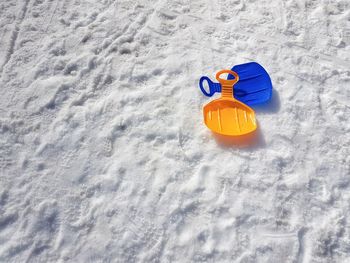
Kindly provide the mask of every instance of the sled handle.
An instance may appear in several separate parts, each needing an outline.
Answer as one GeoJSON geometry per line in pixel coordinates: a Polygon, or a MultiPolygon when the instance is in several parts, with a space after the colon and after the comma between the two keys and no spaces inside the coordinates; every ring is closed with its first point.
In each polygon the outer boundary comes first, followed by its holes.
{"type": "Polygon", "coordinates": [[[221,70],[216,74],[216,78],[220,83],[222,87],[222,98],[233,98],[233,86],[239,81],[239,77],[237,73],[231,70],[221,70]],[[223,74],[226,73],[234,76],[236,78],[229,80],[220,78],[221,75],[223,74]]]}
{"type": "Polygon", "coordinates": [[[216,92],[221,92],[221,84],[219,83],[215,83],[212,81],[206,76],[202,76],[199,81],[199,86],[203,94],[208,97],[212,97],[216,92]],[[209,89],[209,93],[203,86],[203,82],[206,81],[207,81],[209,89]]]}

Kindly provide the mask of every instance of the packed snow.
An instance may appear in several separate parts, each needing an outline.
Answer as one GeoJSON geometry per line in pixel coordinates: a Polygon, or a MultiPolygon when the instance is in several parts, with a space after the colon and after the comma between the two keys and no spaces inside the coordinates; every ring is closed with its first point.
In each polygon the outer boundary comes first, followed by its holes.
{"type": "Polygon", "coordinates": [[[158,1],[136,0],[1,0],[0,8],[0,262],[291,262],[350,262],[350,2],[346,0],[196,0],[166,0],[158,1]],[[270,75],[273,83],[273,98],[268,104],[254,108],[258,122],[258,131],[245,145],[215,136],[203,123],[202,107],[211,100],[201,93],[198,87],[199,76],[206,75],[214,80],[217,71],[254,60],[263,65],[270,75]]]}

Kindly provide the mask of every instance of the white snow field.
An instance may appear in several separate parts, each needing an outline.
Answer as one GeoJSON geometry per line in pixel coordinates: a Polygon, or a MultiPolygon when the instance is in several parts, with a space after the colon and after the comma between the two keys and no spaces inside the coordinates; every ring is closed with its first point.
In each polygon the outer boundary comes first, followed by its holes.
{"type": "Polygon", "coordinates": [[[350,262],[350,1],[346,0],[195,0],[156,1],[136,0],[0,0],[0,262],[274,262],[278,263],[337,262],[350,262]],[[270,74],[274,88],[273,100],[265,106],[255,107],[259,130],[249,147],[222,140],[210,132],[203,122],[202,106],[211,100],[201,93],[198,87],[199,76],[206,75],[215,80],[216,71],[250,61],[260,62],[270,74]]]}

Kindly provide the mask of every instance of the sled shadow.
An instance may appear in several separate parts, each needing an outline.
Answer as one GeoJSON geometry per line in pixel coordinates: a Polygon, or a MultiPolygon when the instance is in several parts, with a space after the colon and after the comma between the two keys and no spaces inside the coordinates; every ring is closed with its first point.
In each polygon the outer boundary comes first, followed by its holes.
{"type": "Polygon", "coordinates": [[[214,137],[218,145],[219,145],[224,148],[235,148],[254,149],[261,148],[265,146],[266,144],[263,136],[259,127],[253,132],[245,135],[237,136],[227,136],[214,133],[213,134],[214,137]]]}

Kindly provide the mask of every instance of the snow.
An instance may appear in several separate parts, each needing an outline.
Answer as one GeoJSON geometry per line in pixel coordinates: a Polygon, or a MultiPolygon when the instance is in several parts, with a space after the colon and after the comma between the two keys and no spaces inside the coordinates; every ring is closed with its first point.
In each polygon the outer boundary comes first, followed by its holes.
{"type": "Polygon", "coordinates": [[[350,2],[346,0],[300,0],[296,1],[218,0],[213,1],[77,0],[7,0],[0,3],[0,262],[327,262],[349,262],[350,256],[350,106],[350,2]],[[226,140],[212,134],[203,123],[202,106],[211,100],[202,95],[198,87],[199,76],[206,75],[213,79],[218,70],[254,60],[263,65],[270,74],[274,88],[273,100],[266,106],[255,107],[259,130],[249,146],[226,140]]]}

